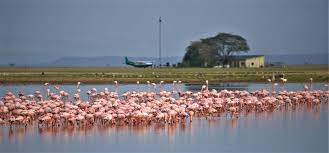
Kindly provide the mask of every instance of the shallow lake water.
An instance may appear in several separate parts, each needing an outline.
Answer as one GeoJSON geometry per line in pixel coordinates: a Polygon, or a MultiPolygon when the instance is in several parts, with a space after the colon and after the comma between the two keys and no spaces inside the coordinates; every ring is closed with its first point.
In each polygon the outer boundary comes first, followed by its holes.
{"type": "MultiPolygon", "coordinates": [[[[122,84],[117,88],[112,84],[82,84],[80,86],[82,99],[87,100],[87,91],[91,90],[92,88],[96,88],[98,92],[103,91],[106,87],[110,91],[116,91],[120,94],[129,91],[155,91],[151,85],[143,84],[138,85],[136,84],[122,84]]],[[[231,83],[210,84],[208,89],[215,89],[219,91],[222,90],[246,90],[250,92],[252,91],[265,89],[267,90],[271,90],[271,85],[264,83],[237,83],[229,82],[231,83]]],[[[10,85],[0,85],[0,96],[4,95],[8,90],[17,93],[22,90],[26,95],[35,93],[33,92],[39,89],[44,95],[46,89],[43,85],[39,84],[14,84],[10,85]]],[[[164,90],[169,91],[178,90],[187,91],[187,90],[196,92],[201,90],[201,84],[176,84],[174,89],[172,84],[163,84],[161,88],[164,90]]],[[[304,83],[287,83],[283,86],[280,84],[274,88],[277,92],[283,89],[289,91],[293,91],[304,90],[304,83]]],[[[76,85],[70,84],[66,84],[64,85],[60,85],[60,90],[64,90],[70,94],[72,99],[74,93],[76,92],[76,85]]],[[[324,90],[329,88],[324,86],[324,83],[313,83],[313,90],[324,90]]],[[[50,87],[51,92],[56,92],[54,88],[50,87]]],[[[161,87],[157,86],[156,91],[159,92],[161,87]]]]}
{"type": "MultiPolygon", "coordinates": [[[[185,124],[167,125],[154,124],[147,126],[115,126],[103,128],[101,127],[94,127],[90,129],[70,129],[59,128],[39,129],[35,127],[21,128],[15,128],[11,129],[5,126],[0,126],[0,152],[328,152],[328,104],[322,104],[316,107],[312,107],[304,105],[299,107],[279,110],[272,112],[241,114],[238,119],[232,119],[224,114],[220,117],[214,117],[210,119],[200,118],[195,118],[192,123],[186,122],[185,124]]],[[[251,91],[270,88],[268,84],[243,83],[225,83],[210,86],[211,89],[246,90],[251,91]]],[[[13,91],[24,90],[27,94],[32,93],[36,89],[40,89],[40,85],[13,85],[9,86],[1,86],[0,96],[8,89],[13,91]]],[[[133,90],[150,90],[146,85],[120,85],[119,90],[120,93],[133,90]]],[[[81,88],[83,93],[93,87],[102,90],[106,87],[111,90],[115,90],[114,85],[83,85],[81,88]]],[[[288,83],[284,86],[288,91],[303,90],[303,84],[288,83]]],[[[196,91],[200,90],[201,85],[182,85],[182,89],[196,91]]],[[[76,90],[74,85],[64,85],[63,90],[70,91],[76,90]]],[[[323,84],[315,83],[313,89],[323,89],[323,84]]],[[[164,85],[165,90],[172,90],[171,85],[164,85]]]]}

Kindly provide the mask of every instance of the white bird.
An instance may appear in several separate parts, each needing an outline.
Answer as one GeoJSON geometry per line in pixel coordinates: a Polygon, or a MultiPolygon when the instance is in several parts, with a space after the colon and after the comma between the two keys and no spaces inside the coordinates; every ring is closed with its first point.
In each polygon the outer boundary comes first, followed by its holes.
{"type": "Polygon", "coordinates": [[[209,81],[207,79],[206,82],[206,90],[208,90],[209,81]]]}

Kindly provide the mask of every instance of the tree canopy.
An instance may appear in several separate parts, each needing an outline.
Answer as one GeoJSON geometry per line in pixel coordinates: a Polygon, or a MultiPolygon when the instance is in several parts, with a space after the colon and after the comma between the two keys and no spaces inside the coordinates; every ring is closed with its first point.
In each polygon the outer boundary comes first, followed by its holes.
{"type": "Polygon", "coordinates": [[[186,52],[184,56],[182,64],[187,67],[210,67],[221,64],[228,64],[229,61],[232,55],[237,54],[243,52],[249,52],[249,47],[246,40],[241,36],[228,33],[218,33],[216,36],[202,39],[198,41],[194,41],[186,48],[186,52]]]}

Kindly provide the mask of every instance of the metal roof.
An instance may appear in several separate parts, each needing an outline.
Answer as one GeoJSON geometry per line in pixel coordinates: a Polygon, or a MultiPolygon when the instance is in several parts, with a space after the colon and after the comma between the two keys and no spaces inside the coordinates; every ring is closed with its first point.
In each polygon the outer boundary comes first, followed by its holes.
{"type": "Polygon", "coordinates": [[[234,60],[244,60],[252,58],[260,57],[264,57],[264,55],[238,55],[236,56],[232,56],[231,59],[234,60]]]}

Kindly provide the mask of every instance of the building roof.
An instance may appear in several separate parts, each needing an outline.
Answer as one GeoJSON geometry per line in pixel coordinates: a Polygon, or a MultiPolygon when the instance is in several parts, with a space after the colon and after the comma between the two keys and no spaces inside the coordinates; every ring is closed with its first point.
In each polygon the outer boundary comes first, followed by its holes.
{"type": "Polygon", "coordinates": [[[236,56],[232,56],[232,59],[235,60],[244,60],[252,58],[260,57],[264,57],[264,55],[238,55],[236,56]]]}

